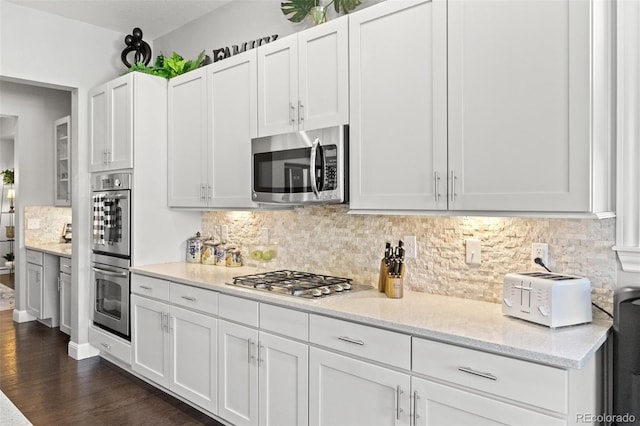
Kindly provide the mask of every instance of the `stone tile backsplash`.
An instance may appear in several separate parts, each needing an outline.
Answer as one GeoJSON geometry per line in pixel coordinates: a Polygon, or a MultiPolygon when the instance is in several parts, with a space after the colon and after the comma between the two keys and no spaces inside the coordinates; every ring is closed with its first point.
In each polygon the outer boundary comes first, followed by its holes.
{"type": "Polygon", "coordinates": [[[611,249],[615,242],[615,219],[552,219],[497,217],[435,216],[394,216],[349,214],[346,206],[307,206],[284,211],[207,212],[202,215],[202,233],[217,238],[217,225],[224,224],[228,226],[229,242],[242,250],[246,264],[253,264],[249,258],[249,245],[260,240],[262,227],[270,229],[271,241],[278,241],[278,257],[267,265],[269,269],[286,268],[351,277],[356,281],[376,285],[380,260],[383,255],[385,241],[391,241],[394,245],[406,235],[416,235],[418,258],[407,260],[405,287],[413,290],[498,303],[501,302],[503,276],[508,273],[543,269],[530,263],[531,242],[545,242],[549,244],[549,268],[553,271],[588,277],[592,284],[594,300],[611,310],[612,294],[615,284],[617,266],[615,254],[611,249]],[[478,266],[465,264],[465,238],[481,239],[482,264],[478,266]]]}
{"type": "Polygon", "coordinates": [[[72,217],[72,209],[68,207],[40,206],[25,206],[24,211],[24,240],[26,244],[33,243],[58,243],[63,241],[62,236],[63,228],[66,223],[71,223],[72,217]],[[28,229],[27,223],[32,219],[40,219],[40,229],[28,229]]]}

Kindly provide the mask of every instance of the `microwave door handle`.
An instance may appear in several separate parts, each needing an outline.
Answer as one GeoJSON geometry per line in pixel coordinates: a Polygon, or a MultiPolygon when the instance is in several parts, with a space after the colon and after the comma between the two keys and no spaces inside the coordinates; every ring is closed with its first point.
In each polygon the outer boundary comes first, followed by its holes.
{"type": "Polygon", "coordinates": [[[320,139],[316,137],[311,148],[310,161],[310,166],[309,171],[310,175],[311,187],[313,191],[317,198],[320,198],[316,178],[315,164],[316,162],[317,150],[320,144],[320,139]]]}

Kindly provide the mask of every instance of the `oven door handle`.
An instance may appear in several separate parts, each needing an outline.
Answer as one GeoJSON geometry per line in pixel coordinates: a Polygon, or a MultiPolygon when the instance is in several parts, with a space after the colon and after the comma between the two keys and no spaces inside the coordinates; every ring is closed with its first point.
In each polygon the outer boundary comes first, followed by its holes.
{"type": "Polygon", "coordinates": [[[93,271],[109,276],[120,277],[125,277],[127,276],[127,272],[115,272],[98,268],[94,267],[93,266],[93,271]]]}

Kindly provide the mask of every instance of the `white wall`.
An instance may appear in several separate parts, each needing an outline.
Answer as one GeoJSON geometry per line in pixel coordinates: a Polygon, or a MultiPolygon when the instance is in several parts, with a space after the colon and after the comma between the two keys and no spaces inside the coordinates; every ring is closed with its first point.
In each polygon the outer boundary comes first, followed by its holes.
{"type": "MultiPolygon", "coordinates": [[[[124,65],[120,62],[120,53],[125,47],[123,39],[126,35],[28,8],[0,0],[0,79],[7,81],[42,85],[71,91],[72,133],[73,140],[72,155],[72,188],[74,237],[73,241],[72,290],[72,330],[70,350],[73,356],[84,357],[83,350],[90,351],[88,343],[88,328],[91,304],[89,287],[90,237],[90,191],[88,165],[88,90],[126,72],[124,65]]],[[[23,241],[17,240],[16,301],[15,320],[24,320],[26,306],[23,295],[26,289],[25,277],[24,246],[23,241]]],[[[16,143],[17,170],[26,156],[38,154],[38,150],[29,152],[20,149],[21,133],[17,132],[16,143]]],[[[21,226],[18,216],[17,229],[21,226]]],[[[0,116],[4,113],[0,105],[0,116]]]]}

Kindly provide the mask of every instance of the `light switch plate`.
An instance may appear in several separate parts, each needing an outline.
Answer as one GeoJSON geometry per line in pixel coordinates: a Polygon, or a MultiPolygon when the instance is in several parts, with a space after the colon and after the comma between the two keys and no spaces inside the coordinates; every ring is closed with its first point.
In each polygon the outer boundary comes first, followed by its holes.
{"type": "Polygon", "coordinates": [[[470,238],[465,240],[466,242],[466,263],[472,265],[481,265],[481,241],[478,239],[470,238]]]}

